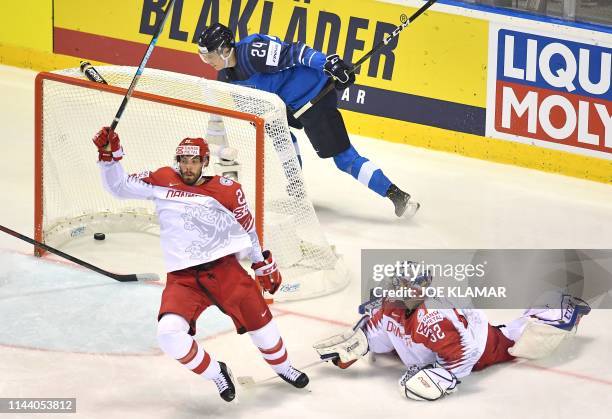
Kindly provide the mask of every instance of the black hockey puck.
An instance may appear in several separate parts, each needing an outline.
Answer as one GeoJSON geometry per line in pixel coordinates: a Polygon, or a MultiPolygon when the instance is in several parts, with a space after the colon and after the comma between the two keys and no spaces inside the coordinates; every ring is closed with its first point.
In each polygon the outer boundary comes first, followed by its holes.
{"type": "Polygon", "coordinates": [[[105,234],[103,233],[94,233],[94,239],[97,240],[105,240],[105,234]]]}

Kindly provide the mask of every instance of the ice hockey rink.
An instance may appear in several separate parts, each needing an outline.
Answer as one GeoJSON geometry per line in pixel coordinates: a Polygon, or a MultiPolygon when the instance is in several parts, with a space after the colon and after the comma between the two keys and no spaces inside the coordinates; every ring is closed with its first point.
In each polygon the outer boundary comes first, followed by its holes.
{"type": "MultiPolygon", "coordinates": [[[[404,369],[394,356],[380,356],[372,363],[363,359],[345,371],[319,362],[311,343],[342,331],[358,319],[357,306],[360,302],[360,250],[375,248],[612,248],[612,189],[609,185],[365,138],[353,137],[356,148],[383,168],[388,176],[422,203],[422,209],[413,220],[395,219],[390,202],[375,195],[346,175],[338,172],[331,160],[318,160],[306,139],[300,137],[307,188],[326,236],[344,258],[351,272],[351,282],[343,291],[326,297],[271,306],[294,364],[310,375],[310,391],[296,390],[276,378],[247,337],[235,335],[231,322],[214,309],[208,310],[198,322],[198,342],[218,359],[227,362],[235,376],[252,376],[257,385],[237,388],[239,402],[229,404],[220,399],[214,385],[201,379],[161,353],[155,339],[156,318],[162,287],[154,284],[120,283],[67,263],[32,257],[32,246],[1,232],[0,240],[0,397],[76,397],[78,413],[64,415],[70,418],[190,418],[210,417],[281,418],[289,417],[346,418],[376,417],[466,418],[608,418],[612,409],[612,311],[595,309],[581,323],[576,338],[563,344],[553,357],[537,362],[522,361],[495,366],[465,378],[456,393],[432,403],[409,401],[399,394],[396,384],[404,369]]],[[[31,236],[33,229],[33,97],[35,72],[0,66],[1,191],[0,224],[31,236]]],[[[120,233],[100,243],[87,238],[72,243],[63,250],[117,273],[162,271],[161,252],[155,238],[120,233]]],[[[488,310],[492,323],[501,323],[518,315],[519,311],[488,310]]],[[[92,145],[92,165],[96,162],[92,145]]]]}

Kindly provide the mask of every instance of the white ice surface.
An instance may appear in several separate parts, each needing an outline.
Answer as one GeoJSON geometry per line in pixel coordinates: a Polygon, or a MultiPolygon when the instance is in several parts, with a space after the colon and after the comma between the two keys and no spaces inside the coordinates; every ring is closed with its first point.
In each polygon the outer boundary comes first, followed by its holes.
{"type": "MultiPolygon", "coordinates": [[[[609,417],[612,407],[611,311],[595,310],[581,323],[578,336],[545,361],[499,365],[465,378],[457,393],[434,404],[405,401],[395,389],[403,368],[398,361],[389,356],[379,357],[373,366],[362,360],[344,372],[325,364],[318,364],[311,343],[341,330],[356,319],[359,300],[360,249],[372,248],[612,248],[612,188],[606,185],[354,136],[355,148],[383,168],[389,177],[423,203],[422,210],[413,221],[395,220],[390,204],[334,168],[332,160],[318,160],[305,138],[301,139],[307,185],[327,237],[344,256],[352,272],[352,283],[342,292],[325,298],[272,306],[294,365],[305,368],[311,378],[311,392],[294,390],[278,380],[271,380],[250,389],[238,388],[240,404],[228,405],[217,396],[213,385],[200,379],[160,353],[155,344],[155,323],[162,287],[152,284],[121,284],[68,264],[32,258],[30,245],[0,232],[0,397],[77,397],[78,413],[67,418],[170,418],[217,417],[274,418],[297,417],[360,417],[489,418],[546,418],[609,417]]],[[[33,232],[33,72],[0,66],[0,164],[2,201],[0,223],[31,236],[33,232]]],[[[110,270],[128,273],[162,271],[159,246],[154,237],[127,234],[110,236],[101,244],[85,238],[72,242],[63,250],[110,270]]],[[[233,334],[231,322],[217,311],[208,310],[198,323],[198,341],[215,357],[228,363],[236,376],[253,375],[258,381],[273,375],[247,337],[233,334]]],[[[517,311],[487,311],[493,323],[508,321],[517,311]]]]}

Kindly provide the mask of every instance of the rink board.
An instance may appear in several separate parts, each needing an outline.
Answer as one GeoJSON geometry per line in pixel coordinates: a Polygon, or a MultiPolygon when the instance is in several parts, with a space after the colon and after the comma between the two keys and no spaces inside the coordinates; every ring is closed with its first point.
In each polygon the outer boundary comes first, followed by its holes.
{"type": "MultiPolygon", "coordinates": [[[[360,70],[356,84],[341,94],[340,104],[350,133],[456,153],[473,157],[612,183],[612,110],[609,61],[612,50],[611,33],[592,27],[496,14],[482,10],[436,4],[405,30],[383,53],[374,55],[360,70]],[[556,76],[558,71],[571,70],[573,65],[576,73],[562,84],[556,76]]],[[[194,44],[201,29],[212,20],[226,23],[235,30],[238,39],[255,32],[273,33],[288,41],[300,40],[327,53],[337,52],[349,61],[356,61],[399,23],[401,14],[410,15],[424,2],[410,0],[402,4],[357,0],[287,2],[283,1],[186,0],[178,1],[149,63],[153,67],[214,78],[214,71],[199,61],[194,44]]],[[[52,29],[44,25],[38,30],[52,32],[52,51],[43,36],[37,35],[40,53],[33,41],[16,48],[17,36],[0,43],[1,61],[43,69],[75,66],[81,57],[96,62],[134,65],[138,63],[166,2],[149,0],[127,4],[119,0],[110,0],[93,8],[78,0],[55,0],[52,29]]]]}

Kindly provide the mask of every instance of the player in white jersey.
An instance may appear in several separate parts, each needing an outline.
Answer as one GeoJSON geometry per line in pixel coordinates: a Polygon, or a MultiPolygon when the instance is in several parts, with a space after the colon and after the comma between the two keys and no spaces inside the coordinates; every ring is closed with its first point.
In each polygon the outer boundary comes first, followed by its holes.
{"type": "MultiPolygon", "coordinates": [[[[385,299],[378,301],[379,305],[348,331],[319,342],[314,345],[322,360],[331,360],[336,366],[345,369],[367,353],[387,353],[395,351],[407,369],[399,381],[400,390],[408,399],[433,401],[456,390],[460,378],[494,364],[509,361],[517,357],[536,359],[549,355],[559,346],[563,339],[574,334],[581,317],[590,312],[590,307],[582,300],[569,295],[557,294],[553,300],[555,304],[526,310],[521,317],[506,325],[494,326],[490,325],[483,310],[454,308],[448,301],[421,298],[385,299]]],[[[395,278],[395,284],[404,288],[412,288],[416,291],[414,295],[420,295],[420,288],[430,286],[432,277],[429,273],[413,280],[408,277],[395,278]]]]}
{"type": "Polygon", "coordinates": [[[194,340],[197,319],[206,308],[213,305],[232,318],[239,334],[247,333],[266,361],[282,379],[300,389],[308,384],[308,376],[291,366],[281,335],[255,282],[237,261],[236,253],[249,250],[255,276],[262,288],[273,294],[280,286],[282,279],[271,253],[261,249],[251,213],[240,185],[224,177],[203,175],[203,169],[209,164],[209,146],[203,138],[185,138],[176,149],[176,162],[174,167],[163,167],[153,172],[145,172],[135,175],[126,174],[120,163],[124,153],[117,133],[108,139],[108,128],[102,128],[92,140],[99,150],[99,165],[105,189],[119,199],[145,199],[154,201],[160,225],[160,237],[167,273],[167,282],[162,295],[157,335],[159,345],[164,352],[203,378],[214,381],[222,398],[229,402],[235,398],[235,388],[229,368],[222,362],[218,362],[194,340]]]}

